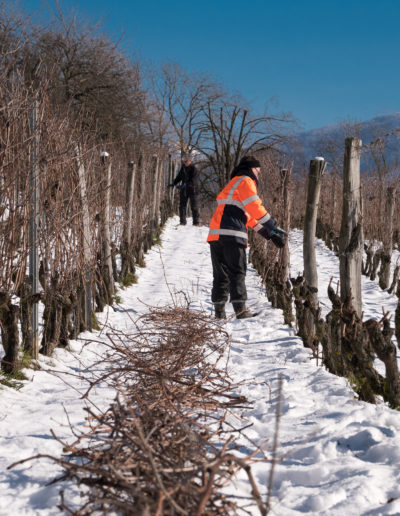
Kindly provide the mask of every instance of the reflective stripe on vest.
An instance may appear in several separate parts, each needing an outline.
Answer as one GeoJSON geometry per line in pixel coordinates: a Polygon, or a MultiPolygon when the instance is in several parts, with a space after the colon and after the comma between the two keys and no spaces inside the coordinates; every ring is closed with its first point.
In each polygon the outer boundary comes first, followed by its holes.
{"type": "MultiPolygon", "coordinates": [[[[225,199],[217,199],[217,204],[220,205],[231,205],[235,206],[239,208],[246,213],[245,205],[249,204],[254,201],[259,199],[259,195],[254,195],[250,197],[249,197],[243,201],[239,201],[227,198],[225,199]]],[[[259,224],[263,224],[268,221],[271,217],[271,215],[267,213],[267,214],[260,219],[258,221],[259,224]]]]}
{"type": "Polygon", "coordinates": [[[218,228],[220,229],[210,229],[209,231],[209,235],[221,235],[238,237],[247,240],[248,238],[247,232],[235,231],[237,230],[224,229],[218,228]]]}
{"type": "Polygon", "coordinates": [[[251,196],[247,198],[242,201],[244,206],[245,205],[246,205],[254,201],[259,199],[259,197],[258,195],[254,195],[252,196],[251,196]]]}
{"type": "Polygon", "coordinates": [[[235,191],[241,182],[246,179],[246,176],[240,176],[238,179],[232,186],[227,197],[227,200],[232,200],[234,195],[235,191]]]}
{"type": "Polygon", "coordinates": [[[223,204],[224,205],[233,205],[238,207],[244,211],[244,207],[241,201],[239,201],[231,199],[217,199],[217,204],[219,205],[223,204]]]}
{"type": "Polygon", "coordinates": [[[267,222],[271,217],[271,215],[267,213],[265,216],[258,220],[258,223],[263,224],[267,222]]]}
{"type": "Polygon", "coordinates": [[[242,201],[235,200],[233,199],[228,197],[224,199],[217,199],[217,204],[233,205],[238,207],[245,211],[245,206],[250,203],[259,199],[259,195],[254,195],[247,198],[242,201]]]}

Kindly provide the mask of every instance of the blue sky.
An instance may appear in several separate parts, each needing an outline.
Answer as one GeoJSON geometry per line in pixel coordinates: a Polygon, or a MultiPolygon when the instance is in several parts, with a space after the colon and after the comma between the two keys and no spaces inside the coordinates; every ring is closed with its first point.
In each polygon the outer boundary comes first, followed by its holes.
{"type": "MultiPolygon", "coordinates": [[[[81,0],[72,4],[83,17],[93,21],[102,21],[104,31],[116,40],[124,33],[124,46],[128,53],[143,60],[159,64],[169,61],[177,62],[188,71],[210,73],[231,91],[241,93],[251,104],[256,112],[263,112],[267,105],[271,111],[291,112],[306,130],[347,120],[367,120],[376,116],[399,111],[400,69],[398,64],[400,51],[400,0],[200,0],[195,2],[179,0],[112,0],[81,0]]],[[[57,3],[52,0],[20,0],[19,4],[29,12],[43,5],[53,6],[57,3]]]]}

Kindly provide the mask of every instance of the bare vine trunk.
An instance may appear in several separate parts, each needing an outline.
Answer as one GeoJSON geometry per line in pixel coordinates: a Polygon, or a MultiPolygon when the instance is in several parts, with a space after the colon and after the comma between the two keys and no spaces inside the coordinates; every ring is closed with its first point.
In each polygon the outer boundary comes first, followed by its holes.
{"type": "Polygon", "coordinates": [[[35,357],[35,345],[32,322],[33,306],[35,302],[37,303],[40,299],[40,293],[33,295],[32,292],[32,283],[29,276],[25,276],[22,281],[17,291],[17,294],[20,298],[20,319],[22,340],[21,345],[24,352],[28,353],[30,357],[35,357]]]}
{"type": "Polygon", "coordinates": [[[390,321],[387,317],[388,314],[384,314],[383,323],[383,330],[377,321],[371,319],[366,322],[365,326],[368,332],[372,345],[380,360],[384,361],[386,372],[385,379],[383,380],[384,386],[384,397],[390,404],[392,408],[400,408],[400,378],[397,360],[396,347],[391,341],[394,331],[390,326],[390,321]]]}
{"type": "Polygon", "coordinates": [[[0,293],[0,310],[1,332],[2,343],[5,351],[5,355],[2,359],[1,364],[1,370],[6,373],[13,373],[17,371],[18,367],[19,336],[18,325],[18,319],[19,307],[11,303],[11,299],[8,293],[2,292],[4,293],[0,293]]]}

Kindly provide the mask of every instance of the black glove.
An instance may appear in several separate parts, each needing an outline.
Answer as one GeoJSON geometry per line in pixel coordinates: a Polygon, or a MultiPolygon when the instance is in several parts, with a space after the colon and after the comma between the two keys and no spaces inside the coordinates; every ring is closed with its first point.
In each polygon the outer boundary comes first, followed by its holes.
{"type": "Polygon", "coordinates": [[[169,185],[168,183],[168,187],[172,188],[175,187],[174,183],[170,183],[169,185]]]}
{"type": "Polygon", "coordinates": [[[273,231],[278,227],[277,224],[276,220],[271,217],[265,224],[262,224],[262,228],[258,231],[259,234],[268,240],[271,238],[272,234],[273,231]]]}
{"type": "Polygon", "coordinates": [[[272,231],[270,238],[275,245],[279,248],[283,248],[285,244],[285,236],[287,236],[287,234],[283,229],[278,226],[272,231]]]}

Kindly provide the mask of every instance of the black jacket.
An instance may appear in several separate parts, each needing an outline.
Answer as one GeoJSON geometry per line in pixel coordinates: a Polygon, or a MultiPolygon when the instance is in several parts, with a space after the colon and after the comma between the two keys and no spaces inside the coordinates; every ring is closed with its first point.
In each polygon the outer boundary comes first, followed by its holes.
{"type": "Polygon", "coordinates": [[[198,171],[193,164],[186,166],[183,163],[178,174],[173,182],[174,185],[176,185],[180,182],[188,188],[194,190],[197,188],[197,183],[198,171]]]}

